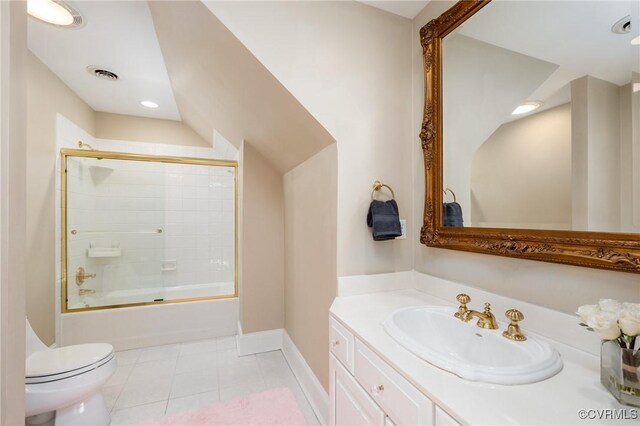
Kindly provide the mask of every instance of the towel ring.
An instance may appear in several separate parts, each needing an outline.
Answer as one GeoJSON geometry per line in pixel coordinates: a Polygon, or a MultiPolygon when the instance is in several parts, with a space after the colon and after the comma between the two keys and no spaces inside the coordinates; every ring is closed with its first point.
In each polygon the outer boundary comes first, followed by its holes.
{"type": "Polygon", "coordinates": [[[456,200],[456,196],[454,192],[449,188],[447,188],[443,190],[443,192],[446,198],[447,192],[450,192],[452,194],[454,202],[458,202],[456,200]]]}
{"type": "Polygon", "coordinates": [[[376,180],[373,184],[373,190],[371,194],[371,199],[374,200],[376,191],[380,191],[383,187],[385,187],[391,192],[392,198],[393,199],[395,199],[395,195],[393,190],[391,187],[376,180]]]}

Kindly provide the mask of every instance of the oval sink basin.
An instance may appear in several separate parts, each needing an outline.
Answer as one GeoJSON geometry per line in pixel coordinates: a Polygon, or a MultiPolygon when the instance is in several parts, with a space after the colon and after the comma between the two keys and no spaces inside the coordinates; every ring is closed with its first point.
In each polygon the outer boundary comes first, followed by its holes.
{"type": "Polygon", "coordinates": [[[476,318],[466,323],[454,317],[455,308],[436,306],[423,306],[397,310],[382,324],[387,333],[401,345],[425,361],[468,380],[510,385],[532,383],[546,379],[558,373],[563,366],[559,353],[551,346],[545,342],[530,336],[524,341],[515,341],[505,338],[502,333],[506,326],[501,324],[500,329],[490,330],[481,328],[476,325],[476,318]]]}

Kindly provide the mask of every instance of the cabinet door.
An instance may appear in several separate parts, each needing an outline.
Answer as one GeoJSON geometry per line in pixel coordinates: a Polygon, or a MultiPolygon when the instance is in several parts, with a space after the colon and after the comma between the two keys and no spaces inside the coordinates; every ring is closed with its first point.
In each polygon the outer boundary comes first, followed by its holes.
{"type": "Polygon", "coordinates": [[[376,354],[356,338],[354,362],[355,368],[355,378],[372,399],[378,404],[395,423],[401,425],[423,425],[433,426],[434,418],[434,403],[430,400],[376,354]]]}
{"type": "Polygon", "coordinates": [[[329,332],[330,340],[330,351],[347,369],[352,374],[354,374],[353,358],[354,344],[354,335],[350,332],[336,320],[330,317],[330,328],[329,332]]]}
{"type": "Polygon", "coordinates": [[[384,413],[359,385],[354,378],[341,364],[332,354],[330,357],[330,425],[359,426],[379,425],[383,426],[385,417],[384,413]]]}

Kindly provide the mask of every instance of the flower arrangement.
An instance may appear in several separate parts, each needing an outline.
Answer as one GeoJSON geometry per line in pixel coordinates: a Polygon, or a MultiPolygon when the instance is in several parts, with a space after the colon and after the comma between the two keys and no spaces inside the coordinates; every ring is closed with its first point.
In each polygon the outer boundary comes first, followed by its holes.
{"type": "Polygon", "coordinates": [[[594,332],[602,339],[601,352],[601,382],[619,402],[640,407],[640,303],[623,303],[610,299],[603,299],[598,304],[579,306],[577,313],[581,320],[581,325],[594,332]]]}
{"type": "Polygon", "coordinates": [[[603,340],[616,341],[622,349],[636,349],[636,340],[640,350],[640,339],[636,339],[640,332],[640,303],[621,303],[615,300],[609,299],[601,299],[598,304],[592,305],[584,305],[579,307],[577,313],[582,320],[581,325],[594,332],[603,340]]]}

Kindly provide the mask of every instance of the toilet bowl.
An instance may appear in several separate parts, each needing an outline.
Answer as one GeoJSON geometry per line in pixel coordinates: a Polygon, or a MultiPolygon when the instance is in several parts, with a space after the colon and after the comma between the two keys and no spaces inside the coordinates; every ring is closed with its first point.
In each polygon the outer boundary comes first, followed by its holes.
{"type": "Polygon", "coordinates": [[[44,424],[53,424],[57,426],[76,425],[86,425],[105,426],[109,424],[110,417],[101,394],[100,389],[116,371],[116,362],[113,346],[103,343],[83,344],[51,349],[41,342],[27,320],[26,331],[25,420],[27,425],[44,424]]]}

